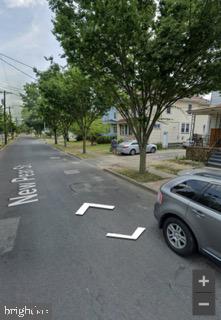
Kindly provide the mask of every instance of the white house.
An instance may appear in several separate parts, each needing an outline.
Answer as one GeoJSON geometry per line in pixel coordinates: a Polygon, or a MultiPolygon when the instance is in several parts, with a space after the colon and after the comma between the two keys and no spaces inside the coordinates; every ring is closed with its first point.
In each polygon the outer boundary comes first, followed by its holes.
{"type": "MultiPolygon", "coordinates": [[[[180,144],[190,138],[192,127],[191,125],[192,121],[192,110],[196,110],[201,109],[208,108],[210,104],[208,100],[205,99],[198,96],[195,96],[191,98],[185,98],[180,100],[176,102],[174,106],[169,107],[162,115],[161,119],[156,123],[150,137],[149,142],[154,143],[161,143],[165,145],[170,144],[180,144]]],[[[133,139],[134,137],[131,129],[127,123],[125,119],[122,118],[118,111],[117,113],[117,133],[118,139],[133,139]]],[[[197,117],[195,123],[195,131],[202,136],[206,134],[208,129],[209,121],[209,116],[204,114],[197,117]]]]}

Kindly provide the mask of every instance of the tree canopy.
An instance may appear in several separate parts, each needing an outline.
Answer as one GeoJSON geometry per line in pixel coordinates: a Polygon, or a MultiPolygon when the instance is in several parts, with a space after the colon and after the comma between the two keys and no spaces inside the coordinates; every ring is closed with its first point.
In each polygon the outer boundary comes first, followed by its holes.
{"type": "Polygon", "coordinates": [[[217,76],[220,72],[221,11],[221,2],[217,0],[162,0],[158,3],[153,0],[98,0],[94,1],[86,0],[48,0],[50,7],[55,13],[54,24],[54,33],[64,49],[68,62],[73,65],[78,65],[82,70],[98,80],[112,92],[116,106],[121,114],[127,121],[138,141],[141,150],[140,167],[140,172],[145,172],[146,156],[145,151],[146,145],[155,123],[167,107],[175,103],[179,99],[197,94],[206,93],[215,88],[217,76]]]}

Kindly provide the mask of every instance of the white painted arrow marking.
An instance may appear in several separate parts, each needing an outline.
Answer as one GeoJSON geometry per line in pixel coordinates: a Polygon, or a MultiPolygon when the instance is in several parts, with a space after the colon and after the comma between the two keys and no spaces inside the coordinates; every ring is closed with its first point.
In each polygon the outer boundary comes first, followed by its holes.
{"type": "Polygon", "coordinates": [[[78,170],[65,170],[64,173],[67,175],[78,174],[81,172],[78,170]]]}
{"type": "Polygon", "coordinates": [[[84,203],[78,210],[75,214],[78,215],[84,215],[84,214],[87,210],[89,207],[98,208],[110,210],[112,210],[116,207],[114,206],[100,204],[90,203],[84,203]]]}
{"type": "Polygon", "coordinates": [[[108,233],[107,232],[106,237],[118,238],[120,239],[137,240],[140,236],[146,229],[147,228],[142,227],[138,227],[134,232],[132,235],[128,235],[112,233],[108,233]]]}

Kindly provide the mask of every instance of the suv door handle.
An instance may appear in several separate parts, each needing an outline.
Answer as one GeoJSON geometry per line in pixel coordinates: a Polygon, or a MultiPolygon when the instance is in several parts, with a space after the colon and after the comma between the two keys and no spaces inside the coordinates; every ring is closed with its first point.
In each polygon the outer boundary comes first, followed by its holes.
{"type": "Polygon", "coordinates": [[[205,214],[200,211],[196,209],[192,209],[193,213],[197,215],[199,217],[205,217],[205,214]]]}

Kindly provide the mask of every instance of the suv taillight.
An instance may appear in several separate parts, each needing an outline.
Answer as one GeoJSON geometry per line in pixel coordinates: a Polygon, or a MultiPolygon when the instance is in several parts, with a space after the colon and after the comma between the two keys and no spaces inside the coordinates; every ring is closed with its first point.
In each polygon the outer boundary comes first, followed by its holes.
{"type": "Polygon", "coordinates": [[[163,195],[161,191],[159,191],[157,197],[157,202],[160,204],[162,204],[163,200],[163,195]]]}

